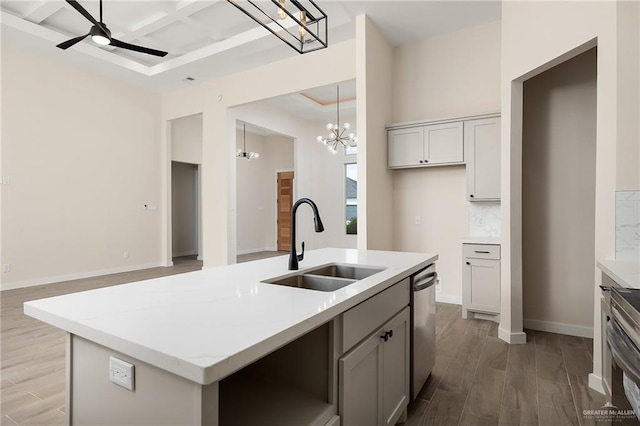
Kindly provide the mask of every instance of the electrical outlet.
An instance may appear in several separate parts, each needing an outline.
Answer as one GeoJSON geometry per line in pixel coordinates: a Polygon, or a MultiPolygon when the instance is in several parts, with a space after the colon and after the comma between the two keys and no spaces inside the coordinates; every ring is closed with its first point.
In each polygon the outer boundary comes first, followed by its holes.
{"type": "Polygon", "coordinates": [[[10,185],[11,183],[11,177],[9,176],[3,176],[2,179],[2,184],[5,185],[10,185]]]}
{"type": "Polygon", "coordinates": [[[421,217],[416,215],[414,221],[415,225],[421,225],[421,217]]]}
{"type": "Polygon", "coordinates": [[[478,226],[482,226],[481,227],[485,226],[486,220],[485,215],[483,214],[478,216],[478,226]]]}
{"type": "Polygon", "coordinates": [[[2,272],[11,272],[11,264],[9,263],[2,265],[2,272]]]}
{"type": "Polygon", "coordinates": [[[436,293],[441,293],[442,291],[442,283],[440,279],[439,278],[436,282],[436,293]]]}
{"type": "Polygon", "coordinates": [[[135,366],[132,364],[111,356],[109,360],[109,375],[110,381],[129,390],[134,391],[135,373],[135,366]]]}
{"type": "Polygon", "coordinates": [[[124,251],[123,254],[123,258],[127,259],[131,256],[130,255],[128,251],[124,251]]]}

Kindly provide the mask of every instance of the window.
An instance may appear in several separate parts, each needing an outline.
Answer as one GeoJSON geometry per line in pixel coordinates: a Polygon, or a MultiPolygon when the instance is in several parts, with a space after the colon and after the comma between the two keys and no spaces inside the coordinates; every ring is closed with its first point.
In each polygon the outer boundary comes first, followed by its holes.
{"type": "Polygon", "coordinates": [[[357,232],[357,163],[345,164],[345,185],[346,225],[346,233],[355,235],[357,232]]]}

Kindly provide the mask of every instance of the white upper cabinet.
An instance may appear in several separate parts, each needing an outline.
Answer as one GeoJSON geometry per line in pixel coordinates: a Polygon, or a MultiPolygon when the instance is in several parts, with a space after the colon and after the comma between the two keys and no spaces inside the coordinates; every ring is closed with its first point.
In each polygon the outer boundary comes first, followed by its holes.
{"type": "Polygon", "coordinates": [[[406,167],[419,165],[419,161],[422,162],[424,154],[423,141],[424,132],[422,127],[414,127],[404,129],[390,130],[388,133],[388,167],[406,167]]]}
{"type": "Polygon", "coordinates": [[[487,201],[500,199],[500,122],[500,116],[482,119],[465,121],[464,126],[464,135],[466,159],[467,197],[468,201],[487,201]]]}
{"type": "Polygon", "coordinates": [[[388,168],[430,166],[452,164],[461,164],[464,160],[463,131],[463,123],[460,121],[395,129],[389,129],[388,134],[388,168]]]}
{"type": "Polygon", "coordinates": [[[424,127],[424,145],[425,151],[424,160],[425,164],[429,165],[451,163],[461,163],[464,161],[463,140],[463,122],[453,122],[444,124],[430,125],[424,127]]]}

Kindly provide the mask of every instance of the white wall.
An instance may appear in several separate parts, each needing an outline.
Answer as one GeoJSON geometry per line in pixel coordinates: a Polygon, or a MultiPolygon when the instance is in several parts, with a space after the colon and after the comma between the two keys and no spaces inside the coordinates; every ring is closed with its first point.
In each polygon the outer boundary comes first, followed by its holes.
{"type": "MultiPolygon", "coordinates": [[[[393,57],[393,122],[402,122],[489,113],[500,111],[500,22],[495,22],[427,39],[420,42],[396,48],[393,57]]],[[[442,285],[442,292],[438,294],[438,300],[461,303],[462,249],[461,240],[467,236],[468,225],[467,221],[466,182],[464,166],[445,166],[421,169],[394,171],[393,194],[394,215],[393,222],[393,249],[403,251],[425,251],[438,253],[440,257],[437,266],[442,285]],[[415,216],[420,216],[422,225],[415,225],[415,216]]]]}
{"type": "Polygon", "coordinates": [[[524,82],[523,153],[523,302],[524,327],[531,329],[588,337],[593,335],[593,277],[595,209],[596,68],[597,50],[593,49],[524,82]]]}
{"type": "Polygon", "coordinates": [[[392,190],[393,174],[387,168],[387,137],[385,125],[390,124],[392,111],[392,69],[393,59],[392,48],[374,23],[362,14],[356,18],[357,58],[356,62],[357,76],[357,114],[360,125],[358,155],[358,200],[359,208],[358,231],[358,248],[369,249],[392,250],[393,246],[392,228],[393,220],[392,190]]]}
{"type": "MultiPolygon", "coordinates": [[[[276,171],[294,171],[294,152],[293,139],[288,137],[274,135],[270,136],[261,136],[247,131],[246,135],[247,145],[247,151],[259,152],[260,157],[256,160],[237,159],[236,169],[237,179],[236,183],[237,239],[237,254],[244,254],[268,250],[272,251],[277,249],[276,240],[276,171]]],[[[243,135],[241,130],[237,130],[237,147],[242,148],[243,135]]]]}
{"type": "Polygon", "coordinates": [[[392,119],[394,123],[499,112],[500,108],[500,22],[498,21],[429,38],[416,43],[408,44],[394,49],[393,90],[393,115],[392,119]]]}
{"type": "Polygon", "coordinates": [[[617,6],[617,29],[618,53],[617,84],[625,89],[618,92],[617,101],[618,121],[617,132],[617,145],[616,190],[640,190],[640,123],[638,119],[640,112],[640,1],[620,1],[617,6]]]}
{"type": "MultiPolygon", "coordinates": [[[[235,161],[235,118],[260,125],[261,118],[245,119],[236,116],[230,108],[281,95],[300,91],[304,89],[345,81],[355,77],[355,41],[332,44],[329,48],[307,55],[298,55],[260,67],[220,78],[163,95],[163,117],[165,121],[203,112],[203,212],[203,254],[205,266],[220,265],[235,261],[236,242],[235,199],[235,161]],[[294,70],[322,70],[322,72],[305,72],[296,74],[296,78],[281,78],[294,70]],[[327,67],[326,63],[341,63],[340,67],[327,67]]],[[[162,237],[165,242],[163,253],[168,257],[166,218],[164,224],[162,237]]],[[[168,185],[168,162],[165,157],[163,173],[164,186],[168,185]]],[[[167,130],[163,128],[162,140],[166,149],[168,139],[167,130]]],[[[277,132],[294,138],[296,133],[284,131],[277,132]]],[[[309,176],[301,176],[305,170],[299,170],[298,179],[306,180],[309,176]]],[[[283,123],[282,127],[294,128],[296,124],[283,123]]],[[[164,193],[163,202],[168,203],[168,192],[164,193]]],[[[295,148],[296,162],[300,152],[295,148]]]]}
{"type": "Polygon", "coordinates": [[[203,129],[202,120],[202,113],[190,116],[178,118],[170,122],[171,132],[171,157],[172,161],[176,161],[184,163],[197,164],[202,164],[203,129]]]}
{"type": "Polygon", "coordinates": [[[197,165],[178,162],[172,162],[172,257],[194,255],[198,254],[198,213],[197,215],[198,206],[197,187],[198,189],[197,174],[197,165]]]}
{"type": "MultiPolygon", "coordinates": [[[[522,173],[522,82],[547,69],[596,45],[598,49],[596,163],[596,205],[604,207],[596,209],[595,224],[595,257],[592,262],[594,300],[598,301],[600,277],[595,265],[595,260],[614,256],[614,194],[616,187],[616,162],[618,119],[618,108],[623,107],[634,108],[634,105],[617,105],[618,95],[627,88],[618,84],[618,40],[634,34],[618,33],[617,23],[619,2],[502,2],[502,65],[501,69],[502,99],[502,224],[501,321],[499,334],[502,339],[515,343],[524,341],[526,337],[522,331],[522,173]]],[[[593,306],[594,322],[594,371],[589,384],[601,390],[600,309],[597,301],[593,306]]]]}
{"type": "Polygon", "coordinates": [[[143,211],[143,204],[160,204],[160,125],[161,99],[159,95],[2,45],[2,176],[11,176],[11,184],[2,187],[2,264],[11,263],[11,272],[2,274],[2,289],[13,288],[160,265],[160,211],[143,211]]]}
{"type": "MultiPolygon", "coordinates": [[[[312,144],[311,153],[313,159],[312,180],[312,199],[316,202],[325,228],[324,232],[314,235],[317,247],[357,248],[357,235],[347,235],[346,230],[345,165],[357,162],[357,155],[345,155],[343,149],[339,149],[335,155],[329,153],[325,147],[315,141],[315,137],[328,134],[325,122],[314,122],[312,126],[312,132],[304,143],[312,144]]],[[[352,125],[351,131],[358,135],[357,123],[355,117],[341,113],[341,124],[347,122],[352,125]]],[[[312,221],[305,225],[312,228],[312,221]]]]}

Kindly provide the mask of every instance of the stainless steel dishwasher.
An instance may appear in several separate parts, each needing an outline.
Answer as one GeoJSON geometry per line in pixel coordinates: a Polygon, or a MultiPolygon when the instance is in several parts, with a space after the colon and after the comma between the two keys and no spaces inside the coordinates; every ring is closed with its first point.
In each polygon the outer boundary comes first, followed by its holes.
{"type": "Polygon", "coordinates": [[[410,377],[411,400],[415,399],[427,380],[435,363],[435,317],[436,313],[435,296],[435,285],[437,281],[437,274],[434,263],[411,276],[411,326],[412,334],[411,338],[410,377]]]}

